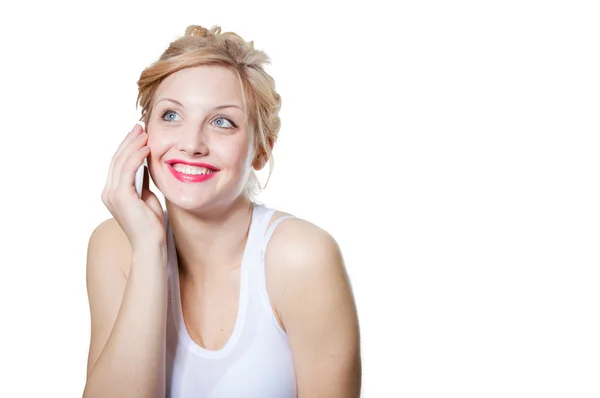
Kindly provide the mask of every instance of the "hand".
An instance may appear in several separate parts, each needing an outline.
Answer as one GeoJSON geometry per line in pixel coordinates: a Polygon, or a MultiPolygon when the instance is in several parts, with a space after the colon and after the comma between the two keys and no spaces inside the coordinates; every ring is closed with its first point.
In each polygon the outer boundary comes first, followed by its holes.
{"type": "Polygon", "coordinates": [[[156,195],[150,191],[148,171],[145,169],[144,183],[141,199],[137,194],[134,184],[135,173],[150,152],[147,143],[148,136],[141,125],[136,124],[120,145],[112,159],[105,187],[102,193],[102,200],[127,236],[133,249],[142,248],[151,245],[166,244],[166,235],[164,227],[164,215],[162,207],[156,195]]]}

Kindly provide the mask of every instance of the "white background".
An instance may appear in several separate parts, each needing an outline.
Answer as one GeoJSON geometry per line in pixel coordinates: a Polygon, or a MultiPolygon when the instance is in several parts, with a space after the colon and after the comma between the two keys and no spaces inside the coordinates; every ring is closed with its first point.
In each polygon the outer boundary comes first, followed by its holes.
{"type": "Polygon", "coordinates": [[[85,282],[86,241],[96,224],[110,216],[100,199],[111,155],[138,118],[135,103],[139,73],[191,24],[220,25],[224,31],[235,31],[272,57],[271,73],[283,98],[281,138],[275,148],[275,170],[260,201],[314,222],[329,231],[341,244],[358,305],[362,336],[364,397],[598,397],[600,393],[600,213],[599,208],[600,4],[592,1],[474,1],[334,2],[188,1],[52,2],[7,2],[0,13],[1,122],[2,218],[0,301],[2,320],[0,343],[2,397],[78,397],[83,392],[89,335],[89,316],[85,282]]]}

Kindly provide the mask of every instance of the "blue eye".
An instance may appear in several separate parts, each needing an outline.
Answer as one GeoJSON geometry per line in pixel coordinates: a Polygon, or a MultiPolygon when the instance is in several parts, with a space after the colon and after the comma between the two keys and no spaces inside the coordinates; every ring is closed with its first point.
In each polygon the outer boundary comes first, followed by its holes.
{"type": "MultiPolygon", "coordinates": [[[[215,126],[221,128],[228,129],[232,129],[238,127],[235,123],[229,119],[223,116],[218,116],[214,121],[215,126]]],[[[177,119],[179,116],[175,110],[171,109],[165,109],[161,115],[161,119],[168,122],[178,121],[181,119],[177,119]]]]}
{"type": "Polygon", "coordinates": [[[166,109],[162,114],[161,118],[164,120],[168,121],[172,121],[176,120],[174,118],[178,116],[176,112],[175,111],[171,109],[166,109]]]}
{"type": "Polygon", "coordinates": [[[232,121],[224,117],[220,116],[215,119],[215,123],[216,123],[217,127],[220,127],[229,129],[237,127],[232,121]],[[225,122],[229,123],[230,127],[227,127],[222,124],[225,122]],[[223,121],[221,123],[217,123],[219,121],[223,121]]]}

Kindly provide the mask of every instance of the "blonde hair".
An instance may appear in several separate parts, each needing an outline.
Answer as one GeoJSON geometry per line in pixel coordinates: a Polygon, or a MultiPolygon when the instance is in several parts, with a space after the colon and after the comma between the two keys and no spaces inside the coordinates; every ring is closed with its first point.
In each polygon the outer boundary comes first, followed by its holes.
{"type": "Polygon", "coordinates": [[[254,49],[254,41],[247,42],[234,32],[221,33],[220,25],[213,26],[210,30],[198,25],[191,25],[185,31],[184,35],[171,43],[158,60],[149,66],[142,72],[138,81],[138,95],[136,103],[141,107],[141,119],[147,126],[151,116],[151,106],[160,83],[169,75],[185,68],[207,65],[217,65],[227,67],[236,72],[242,88],[242,97],[245,109],[245,123],[254,140],[253,147],[259,156],[262,156],[261,167],[268,161],[270,165],[269,176],[262,188],[253,169],[243,191],[252,201],[258,192],[266,186],[273,170],[274,162],[271,147],[277,140],[281,124],[279,114],[281,103],[281,97],[275,90],[275,80],[263,69],[263,65],[271,63],[268,55],[262,51],[254,49]]]}

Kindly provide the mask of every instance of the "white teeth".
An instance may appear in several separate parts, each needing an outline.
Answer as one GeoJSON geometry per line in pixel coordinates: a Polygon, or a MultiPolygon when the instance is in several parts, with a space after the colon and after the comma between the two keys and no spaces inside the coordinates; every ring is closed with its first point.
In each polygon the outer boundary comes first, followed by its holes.
{"type": "Polygon", "coordinates": [[[177,171],[184,174],[197,175],[201,175],[214,173],[214,171],[203,167],[199,167],[181,164],[173,164],[172,167],[177,171]]]}

